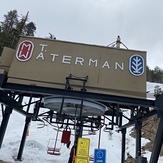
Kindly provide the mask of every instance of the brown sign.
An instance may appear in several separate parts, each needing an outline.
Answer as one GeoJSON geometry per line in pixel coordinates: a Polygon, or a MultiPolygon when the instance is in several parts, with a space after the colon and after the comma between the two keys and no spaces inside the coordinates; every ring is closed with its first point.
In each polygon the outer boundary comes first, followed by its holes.
{"type": "MultiPolygon", "coordinates": [[[[88,92],[110,94],[128,96],[138,97],[142,98],[145,97],[146,85],[146,52],[142,51],[129,50],[123,49],[119,49],[102,46],[83,44],[63,41],[46,39],[30,37],[20,37],[20,38],[13,61],[9,70],[8,77],[8,82],[49,87],[65,89],[66,79],[71,73],[71,77],[77,78],[77,79],[81,78],[88,77],[88,79],[85,85],[88,92]]],[[[71,81],[71,85],[74,90],[80,90],[82,87],[82,83],[76,80],[71,81]]]]}

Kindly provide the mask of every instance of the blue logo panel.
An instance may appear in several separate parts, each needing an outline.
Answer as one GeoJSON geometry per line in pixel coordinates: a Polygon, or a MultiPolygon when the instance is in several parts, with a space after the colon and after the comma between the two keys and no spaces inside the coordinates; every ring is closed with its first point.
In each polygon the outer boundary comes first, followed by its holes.
{"type": "Polygon", "coordinates": [[[95,149],[94,152],[94,163],[106,163],[106,150],[104,149],[95,149]]]}
{"type": "Polygon", "coordinates": [[[132,55],[130,58],[129,65],[129,69],[132,75],[133,74],[135,76],[139,76],[143,74],[144,72],[144,58],[143,60],[142,56],[135,54],[136,55],[132,55]]]}

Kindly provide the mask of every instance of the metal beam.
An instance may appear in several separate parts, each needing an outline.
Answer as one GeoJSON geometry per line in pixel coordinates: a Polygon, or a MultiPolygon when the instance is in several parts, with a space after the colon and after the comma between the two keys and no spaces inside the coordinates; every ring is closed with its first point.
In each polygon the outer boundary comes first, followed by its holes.
{"type": "Polygon", "coordinates": [[[157,110],[153,110],[149,112],[142,116],[138,118],[136,118],[128,123],[118,128],[120,129],[117,130],[122,130],[124,128],[128,128],[134,125],[135,125],[136,121],[140,119],[142,122],[146,121],[147,120],[157,116],[157,110]]]}
{"type": "Polygon", "coordinates": [[[22,109],[22,106],[19,104],[21,103],[19,103],[9,96],[8,96],[6,92],[3,92],[1,89],[0,92],[0,102],[5,105],[9,107],[20,109],[22,109]]]}
{"type": "Polygon", "coordinates": [[[138,156],[141,156],[141,133],[142,125],[142,121],[138,120],[138,122],[137,120],[135,124],[136,134],[136,153],[137,163],[138,161],[138,156]]]}
{"type": "Polygon", "coordinates": [[[125,163],[125,151],[126,137],[126,128],[122,129],[121,133],[122,131],[122,144],[121,157],[121,163],[125,163]]]}
{"type": "Polygon", "coordinates": [[[101,94],[96,93],[86,92],[71,90],[62,89],[52,88],[43,87],[37,86],[27,85],[8,83],[4,83],[1,89],[2,89],[5,91],[13,91],[25,93],[34,94],[45,95],[43,96],[50,95],[59,95],[73,97],[83,99],[92,99],[98,101],[108,102],[121,104],[125,105],[136,106],[155,107],[155,101],[151,100],[135,98],[118,96],[113,95],[101,94]]]}
{"type": "Polygon", "coordinates": [[[1,89],[0,91],[0,103],[4,104],[5,106],[13,108],[13,109],[27,117],[31,117],[33,115],[31,113],[27,113],[27,112],[23,110],[23,106],[19,103],[21,102],[18,102],[9,96],[8,96],[6,92],[3,92],[1,89]]]}
{"type": "Polygon", "coordinates": [[[4,137],[8,123],[10,116],[12,112],[12,108],[10,107],[6,107],[5,110],[5,112],[3,116],[2,122],[0,128],[0,149],[4,138],[4,137]]]}
{"type": "Polygon", "coordinates": [[[29,130],[29,126],[31,119],[32,118],[26,117],[26,119],[23,133],[21,143],[19,148],[18,157],[17,155],[17,160],[21,161],[22,160],[22,156],[25,143],[26,139],[26,135],[28,128],[29,130]]]}

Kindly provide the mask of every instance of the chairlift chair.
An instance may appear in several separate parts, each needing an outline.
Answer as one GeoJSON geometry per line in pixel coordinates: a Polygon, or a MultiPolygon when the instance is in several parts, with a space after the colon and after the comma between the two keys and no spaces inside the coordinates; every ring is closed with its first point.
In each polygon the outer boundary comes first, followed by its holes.
{"type": "Polygon", "coordinates": [[[59,128],[58,126],[57,134],[56,135],[56,139],[49,139],[47,150],[47,153],[53,155],[60,155],[61,154],[60,151],[62,144],[61,145],[61,140],[58,140],[59,128]],[[57,142],[59,142],[60,146],[59,147],[57,142]]]}
{"type": "Polygon", "coordinates": [[[47,154],[54,155],[60,155],[61,153],[60,152],[62,145],[60,142],[60,140],[56,139],[49,139],[48,145],[47,148],[47,154]],[[57,144],[60,143],[60,144],[58,147],[57,144]]]}

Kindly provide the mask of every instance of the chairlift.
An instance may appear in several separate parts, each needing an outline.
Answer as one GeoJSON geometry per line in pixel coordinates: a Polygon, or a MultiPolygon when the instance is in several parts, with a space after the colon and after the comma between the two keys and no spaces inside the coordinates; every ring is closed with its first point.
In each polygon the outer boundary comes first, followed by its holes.
{"type": "Polygon", "coordinates": [[[61,154],[60,151],[62,146],[61,142],[62,141],[58,139],[59,127],[58,128],[56,136],[56,139],[49,139],[48,145],[47,148],[47,154],[54,155],[60,155],[61,154]],[[58,144],[59,142],[59,146],[58,144]]]}
{"type": "Polygon", "coordinates": [[[56,139],[49,139],[47,150],[47,154],[54,155],[60,155],[61,153],[60,152],[62,144],[60,143],[59,147],[58,145],[57,147],[57,142],[60,142],[60,140],[56,139]]]}

